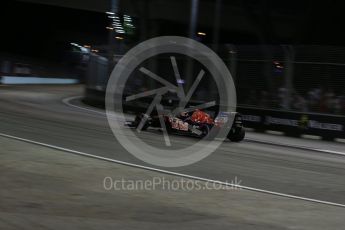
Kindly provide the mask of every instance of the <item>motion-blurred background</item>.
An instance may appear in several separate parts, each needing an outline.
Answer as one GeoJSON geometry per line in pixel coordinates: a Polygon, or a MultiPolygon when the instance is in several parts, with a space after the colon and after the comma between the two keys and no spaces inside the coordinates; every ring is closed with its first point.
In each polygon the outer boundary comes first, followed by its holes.
{"type": "MultiPolygon", "coordinates": [[[[243,114],[248,126],[260,131],[265,129],[280,130],[295,136],[304,133],[320,135],[327,139],[332,139],[344,135],[343,126],[345,111],[345,62],[344,7],[342,1],[319,2],[315,1],[282,1],[260,0],[256,1],[242,0],[178,0],[172,1],[150,0],[112,0],[92,1],[76,0],[72,1],[54,0],[23,0],[21,1],[2,1],[0,9],[1,40],[0,45],[0,74],[3,84],[50,83],[74,83],[79,82],[86,85],[86,101],[100,106],[103,102],[105,87],[111,71],[119,59],[131,48],[142,41],[158,36],[173,35],[189,37],[201,42],[217,52],[228,67],[236,84],[239,109],[243,114]]],[[[204,84],[198,99],[203,100],[215,93],[214,84],[204,84]]],[[[168,70],[152,62],[151,69],[162,74],[168,70]]],[[[149,88],[150,83],[141,79],[137,84],[143,89],[149,88]]]]}

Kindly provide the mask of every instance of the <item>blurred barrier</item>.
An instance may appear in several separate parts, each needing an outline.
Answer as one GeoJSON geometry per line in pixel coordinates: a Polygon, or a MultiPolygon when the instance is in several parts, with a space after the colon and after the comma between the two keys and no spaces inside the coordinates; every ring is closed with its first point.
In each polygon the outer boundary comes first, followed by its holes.
{"type": "Polygon", "coordinates": [[[273,131],[280,131],[288,136],[299,137],[304,134],[319,136],[326,140],[333,140],[336,138],[345,138],[345,116],[339,116],[323,114],[295,112],[274,110],[243,107],[239,107],[238,110],[243,116],[245,127],[252,128],[256,131],[261,132],[268,130],[273,131]]]}
{"type": "Polygon", "coordinates": [[[92,89],[97,89],[103,91],[105,90],[106,86],[109,77],[108,70],[109,72],[108,60],[105,58],[101,56],[95,54],[91,54],[90,56],[86,73],[86,87],[92,89]]]}
{"type": "MultiPolygon", "coordinates": [[[[341,116],[312,113],[307,113],[288,111],[273,110],[239,106],[236,110],[241,113],[243,117],[244,124],[246,128],[251,128],[258,132],[271,131],[278,131],[283,132],[285,136],[300,137],[305,134],[309,135],[318,136],[325,140],[333,140],[337,138],[345,139],[345,117],[341,116]]],[[[100,90],[86,89],[86,93],[84,98],[84,102],[91,105],[104,108],[104,102],[105,92],[100,90]]],[[[124,109],[129,112],[139,113],[140,112],[145,112],[150,100],[148,102],[132,104],[124,104],[124,109]]]]}
{"type": "Polygon", "coordinates": [[[3,76],[1,77],[0,78],[0,83],[3,84],[9,85],[20,84],[78,84],[79,82],[80,81],[76,79],[60,78],[52,78],[32,77],[27,77],[7,76],[3,76]]]}
{"type": "Polygon", "coordinates": [[[63,78],[76,79],[83,80],[82,72],[78,69],[80,65],[77,66],[74,62],[73,64],[67,57],[63,62],[54,61],[43,59],[39,59],[33,58],[17,55],[12,55],[0,53],[0,76],[28,77],[51,78],[63,78]]]}

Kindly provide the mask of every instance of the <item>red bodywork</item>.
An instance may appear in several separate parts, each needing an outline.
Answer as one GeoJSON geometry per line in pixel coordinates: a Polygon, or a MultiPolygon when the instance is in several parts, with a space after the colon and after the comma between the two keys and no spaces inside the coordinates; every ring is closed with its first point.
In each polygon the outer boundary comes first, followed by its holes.
{"type": "Polygon", "coordinates": [[[212,119],[210,115],[200,110],[195,110],[192,115],[191,117],[191,121],[197,123],[214,124],[214,120],[212,119]]]}

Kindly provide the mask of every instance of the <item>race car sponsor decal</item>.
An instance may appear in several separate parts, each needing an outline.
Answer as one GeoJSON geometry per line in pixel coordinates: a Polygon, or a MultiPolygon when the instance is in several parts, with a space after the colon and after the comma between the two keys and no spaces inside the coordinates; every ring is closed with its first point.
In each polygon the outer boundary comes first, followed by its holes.
{"type": "Polygon", "coordinates": [[[171,125],[173,129],[175,129],[183,131],[188,131],[188,126],[190,125],[186,122],[183,122],[182,120],[175,118],[173,119],[171,119],[171,125]]]}

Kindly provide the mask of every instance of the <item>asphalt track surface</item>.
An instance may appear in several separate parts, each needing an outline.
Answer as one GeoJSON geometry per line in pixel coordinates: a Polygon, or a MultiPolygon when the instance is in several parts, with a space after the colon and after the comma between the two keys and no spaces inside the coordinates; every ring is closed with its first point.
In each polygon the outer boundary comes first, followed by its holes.
{"type": "MultiPolygon", "coordinates": [[[[345,150],[345,144],[324,142],[316,140],[305,141],[297,139],[265,135],[249,134],[248,137],[264,141],[274,140],[281,145],[276,145],[246,141],[239,143],[224,142],[216,152],[198,163],[184,167],[168,169],[171,171],[188,175],[222,181],[232,181],[235,177],[241,181],[241,185],[264,190],[345,205],[345,156],[283,146],[298,143],[304,146],[311,146],[340,152],[345,150]]],[[[146,166],[150,166],[135,158],[124,149],[113,136],[106,119],[102,111],[94,112],[92,107],[85,110],[64,104],[62,99],[83,94],[83,86],[0,86],[0,133],[35,141],[47,144],[104,157],[146,166]]],[[[161,140],[161,133],[142,133],[143,137],[150,142],[161,140]]],[[[184,137],[176,137],[181,146],[187,145],[191,140],[184,137]]],[[[77,99],[69,101],[74,105],[84,107],[77,99]]]]}

